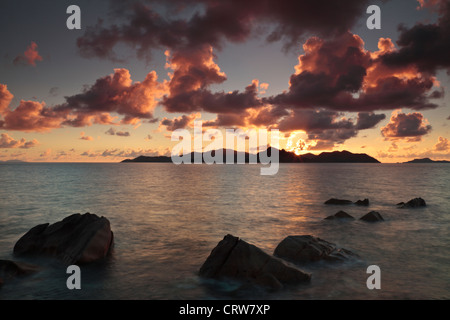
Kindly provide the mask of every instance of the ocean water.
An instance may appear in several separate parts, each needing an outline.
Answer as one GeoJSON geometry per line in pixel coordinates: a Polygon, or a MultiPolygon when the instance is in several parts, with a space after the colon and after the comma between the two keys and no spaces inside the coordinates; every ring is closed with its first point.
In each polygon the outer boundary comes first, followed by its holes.
{"type": "Polygon", "coordinates": [[[48,164],[38,163],[16,164],[0,164],[0,259],[11,259],[39,264],[42,270],[32,276],[7,282],[0,290],[0,299],[384,299],[450,299],[450,166],[443,164],[280,164],[278,175],[261,177],[259,165],[181,165],[149,163],[109,164],[48,164]],[[276,292],[250,289],[237,290],[235,284],[204,280],[198,276],[198,271],[210,252],[227,233],[237,236],[271,254],[279,242],[289,235],[314,235],[357,253],[361,258],[343,263],[310,263],[300,268],[313,274],[311,283],[287,288],[276,292]],[[81,290],[68,290],[66,286],[66,267],[55,260],[15,257],[12,252],[15,242],[34,225],[48,222],[53,223],[71,214],[87,212],[109,218],[115,237],[115,245],[112,255],[104,261],[81,267],[81,290]],[[366,285],[368,265],[378,265],[381,270],[381,290],[369,290],[366,285]],[[354,200],[370,198],[370,207],[323,205],[331,197],[354,200]],[[427,208],[397,209],[396,203],[409,200],[421,196],[428,204],[427,208]],[[386,221],[371,224],[356,220],[372,209],[380,212],[386,221]],[[322,220],[342,209],[357,219],[344,222],[322,220]]]}

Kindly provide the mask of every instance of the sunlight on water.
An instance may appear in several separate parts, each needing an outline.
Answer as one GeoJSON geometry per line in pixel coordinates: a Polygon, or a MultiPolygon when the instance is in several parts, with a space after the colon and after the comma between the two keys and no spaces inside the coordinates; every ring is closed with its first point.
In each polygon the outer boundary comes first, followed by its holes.
{"type": "Polygon", "coordinates": [[[450,217],[448,213],[450,202],[450,174],[448,165],[355,164],[282,164],[276,176],[260,176],[259,165],[183,165],[139,163],[134,164],[0,164],[0,259],[18,259],[11,254],[14,244],[24,233],[37,224],[57,221],[71,214],[88,212],[109,218],[115,237],[114,253],[109,260],[82,267],[82,291],[67,291],[65,267],[54,261],[41,260],[42,271],[29,278],[8,283],[0,291],[0,299],[207,299],[240,298],[295,299],[450,299],[450,217]],[[312,234],[356,252],[361,256],[361,260],[340,264],[311,264],[301,267],[313,274],[312,283],[279,292],[234,292],[232,284],[210,284],[197,276],[197,272],[213,248],[228,233],[238,236],[270,253],[288,235],[312,234]],[[343,222],[322,220],[342,209],[357,218],[372,210],[379,211],[386,221],[370,225],[359,220],[343,222]],[[366,267],[372,264],[380,265],[382,275],[382,289],[370,291],[366,286],[366,267]],[[324,201],[332,197],[353,200],[370,198],[370,207],[323,205],[324,201]],[[421,209],[398,209],[395,204],[416,197],[423,197],[429,206],[421,209]]]}

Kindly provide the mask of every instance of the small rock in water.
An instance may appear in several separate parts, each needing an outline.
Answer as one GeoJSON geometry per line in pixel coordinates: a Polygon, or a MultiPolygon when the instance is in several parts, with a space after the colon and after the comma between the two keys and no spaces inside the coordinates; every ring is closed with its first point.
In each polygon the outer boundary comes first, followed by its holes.
{"type": "Polygon", "coordinates": [[[331,216],[326,217],[325,220],[343,219],[349,219],[354,220],[354,217],[343,211],[340,211],[335,214],[331,216]]]}
{"type": "Polygon", "coordinates": [[[355,202],[355,205],[362,206],[369,206],[369,199],[365,198],[367,199],[361,200],[359,200],[355,202]]]}
{"type": "Polygon", "coordinates": [[[380,213],[375,211],[371,211],[359,219],[368,222],[373,222],[384,221],[384,220],[380,213]]]}
{"type": "Polygon", "coordinates": [[[309,235],[301,235],[299,236],[288,236],[277,246],[274,252],[274,255],[281,258],[294,263],[304,263],[313,262],[321,260],[330,261],[343,261],[353,257],[358,257],[358,255],[344,248],[337,248],[335,244],[329,242],[319,238],[309,235]]]}
{"type": "Polygon", "coordinates": [[[279,289],[288,284],[297,284],[311,281],[311,275],[287,263],[281,259],[272,256],[266,253],[257,247],[231,235],[226,235],[213,250],[200,269],[199,275],[206,278],[221,279],[232,279],[250,283],[271,289],[279,289]]]}
{"type": "Polygon", "coordinates": [[[327,200],[324,204],[337,205],[345,205],[352,204],[353,202],[349,200],[347,200],[331,198],[332,199],[327,200]]]}
{"type": "Polygon", "coordinates": [[[401,206],[401,208],[408,208],[425,207],[426,205],[426,204],[425,200],[419,197],[420,198],[416,198],[412,199],[406,203],[402,202],[397,204],[399,206],[401,206]]]}

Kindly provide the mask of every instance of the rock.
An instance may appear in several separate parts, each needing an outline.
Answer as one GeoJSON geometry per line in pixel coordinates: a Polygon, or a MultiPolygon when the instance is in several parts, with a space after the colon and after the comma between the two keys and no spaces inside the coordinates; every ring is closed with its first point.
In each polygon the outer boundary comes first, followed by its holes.
{"type": "Polygon", "coordinates": [[[103,217],[99,217],[94,214],[87,213],[83,215],[77,214],[69,216],[62,220],[50,225],[49,223],[38,225],[31,229],[17,241],[14,247],[14,253],[18,255],[41,255],[55,257],[68,264],[77,264],[88,263],[106,257],[113,245],[113,234],[110,228],[110,224],[109,220],[103,217]]]}
{"type": "Polygon", "coordinates": [[[371,211],[359,219],[368,222],[373,222],[384,221],[384,220],[380,213],[375,211],[371,211]]]}
{"type": "Polygon", "coordinates": [[[319,238],[309,235],[301,235],[299,236],[288,236],[277,246],[274,252],[274,255],[281,258],[294,263],[299,264],[323,260],[328,261],[343,261],[353,257],[358,257],[358,255],[350,251],[343,248],[337,248],[335,244],[331,243],[319,238]]]}
{"type": "Polygon", "coordinates": [[[399,206],[401,206],[401,208],[408,208],[425,207],[426,205],[426,203],[424,199],[420,198],[416,198],[412,199],[406,203],[402,202],[397,204],[399,206]]]}
{"type": "Polygon", "coordinates": [[[3,285],[5,280],[8,280],[16,277],[20,277],[30,275],[34,273],[38,272],[39,268],[37,266],[25,263],[8,260],[0,260],[0,287],[3,285]]]}
{"type": "Polygon", "coordinates": [[[345,205],[352,204],[353,202],[349,200],[345,200],[332,198],[328,200],[323,204],[338,205],[345,205]]]}
{"type": "Polygon", "coordinates": [[[362,206],[369,206],[369,199],[365,198],[367,199],[361,200],[359,200],[355,202],[355,205],[362,206]]]}
{"type": "Polygon", "coordinates": [[[343,219],[350,219],[354,220],[354,217],[343,211],[339,211],[334,215],[326,217],[325,220],[343,219]]]}
{"type": "Polygon", "coordinates": [[[210,255],[200,269],[199,275],[206,278],[221,279],[233,279],[250,283],[272,289],[279,289],[288,284],[298,284],[310,281],[311,275],[280,259],[272,256],[266,253],[257,247],[231,235],[226,235],[212,251],[210,255]]]}

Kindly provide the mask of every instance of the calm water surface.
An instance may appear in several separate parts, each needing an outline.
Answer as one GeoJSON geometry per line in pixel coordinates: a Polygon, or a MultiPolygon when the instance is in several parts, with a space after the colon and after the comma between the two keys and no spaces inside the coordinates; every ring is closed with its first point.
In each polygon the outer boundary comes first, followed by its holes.
{"type": "Polygon", "coordinates": [[[271,299],[450,299],[450,165],[439,164],[281,164],[277,176],[261,176],[259,165],[184,165],[140,163],[120,164],[0,164],[0,258],[34,262],[13,256],[12,251],[15,242],[34,225],[48,222],[53,223],[71,214],[88,212],[109,218],[116,238],[113,256],[105,261],[82,267],[82,290],[72,291],[66,289],[66,268],[56,261],[47,259],[38,262],[42,267],[40,272],[28,278],[8,282],[0,291],[0,299],[271,299]],[[231,284],[211,283],[197,277],[198,270],[213,248],[228,232],[271,253],[282,239],[289,235],[315,235],[358,253],[362,259],[341,264],[309,264],[301,268],[313,274],[312,283],[275,292],[239,291],[231,284]],[[342,209],[357,218],[372,210],[379,211],[386,221],[374,225],[359,221],[343,222],[322,220],[342,209]],[[368,290],[366,286],[366,267],[373,264],[381,267],[381,290],[368,290]],[[322,203],[332,197],[354,200],[370,198],[370,208],[351,206],[347,207],[327,206],[322,203]],[[419,209],[398,209],[394,204],[421,196],[429,206],[419,209]]]}

